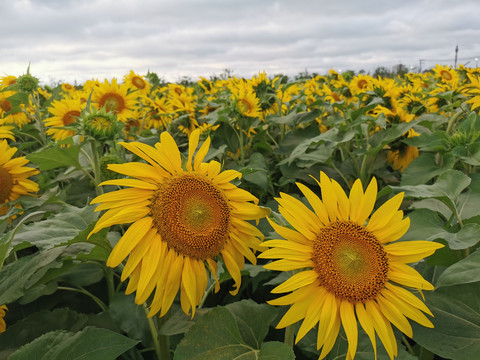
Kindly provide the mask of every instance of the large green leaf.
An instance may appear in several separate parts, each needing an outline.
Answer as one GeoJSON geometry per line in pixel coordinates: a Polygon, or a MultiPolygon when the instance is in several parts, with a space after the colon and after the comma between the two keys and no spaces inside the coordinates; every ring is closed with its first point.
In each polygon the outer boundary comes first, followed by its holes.
{"type": "Polygon", "coordinates": [[[407,185],[418,185],[426,183],[435,177],[443,173],[454,166],[455,161],[454,157],[447,154],[443,156],[442,163],[438,165],[436,154],[430,153],[422,153],[419,157],[413,160],[408,166],[402,174],[401,183],[402,186],[407,185]]]}
{"type": "Polygon", "coordinates": [[[472,308],[464,302],[457,298],[458,290],[449,294],[441,293],[437,291],[425,294],[427,305],[434,315],[432,322],[435,328],[425,328],[412,321],[413,333],[413,338],[417,343],[443,358],[455,360],[477,360],[480,353],[480,313],[476,310],[472,308]]]}
{"type": "Polygon", "coordinates": [[[68,309],[56,309],[51,311],[43,310],[32,314],[18,321],[12,325],[9,325],[6,332],[0,334],[0,358],[6,358],[6,354],[11,353],[20,347],[30,342],[44,334],[56,330],[66,330],[74,332],[78,331],[86,325],[88,318],[85,314],[78,313],[68,309]]]}
{"type": "Polygon", "coordinates": [[[270,325],[276,317],[277,311],[275,307],[265,304],[258,304],[251,300],[243,300],[225,306],[235,317],[241,334],[244,341],[249,345],[257,349],[259,349],[268,332],[270,325]]]}
{"type": "Polygon", "coordinates": [[[46,273],[50,268],[57,268],[62,266],[62,262],[57,259],[65,250],[65,247],[57,247],[51,249],[23,257],[5,266],[0,273],[0,304],[8,304],[20,298],[27,290],[35,285],[46,273]]]}
{"type": "MultiPolygon", "coordinates": [[[[275,343],[275,346],[264,343],[261,349],[249,345],[242,336],[248,331],[252,332],[248,336],[251,342],[254,338],[257,344],[257,336],[263,337],[264,330],[264,323],[258,329],[257,327],[261,321],[246,321],[241,325],[242,331],[241,332],[237,321],[239,308],[235,309],[235,315],[225,307],[217,307],[207,312],[196,324],[192,326],[183,339],[177,347],[175,353],[174,360],[208,360],[213,359],[220,360],[243,359],[241,360],[276,359],[281,360],[294,359],[294,354],[290,347],[281,343],[275,343]]],[[[252,315],[243,313],[244,319],[252,315]]],[[[252,304],[248,304],[246,308],[256,307],[252,304]]],[[[263,320],[269,322],[270,314],[263,320]]],[[[261,311],[254,312],[263,316],[261,311]]]]}
{"type": "MultiPolygon", "coordinates": [[[[66,244],[71,241],[96,220],[99,214],[94,212],[94,207],[88,205],[82,208],[75,207],[67,204],[59,213],[42,221],[37,221],[23,227],[16,234],[12,242],[12,247],[14,251],[31,246],[35,246],[41,250],[46,250],[56,246],[66,244]]],[[[85,240],[88,234],[84,233],[81,240],[85,240]]]]}
{"type": "Polygon", "coordinates": [[[472,247],[480,241],[480,237],[478,235],[480,232],[480,225],[475,223],[469,223],[456,232],[450,232],[445,229],[445,225],[436,212],[428,209],[419,209],[409,214],[409,216],[411,223],[408,232],[404,235],[403,240],[422,240],[431,241],[439,239],[443,239],[448,242],[450,249],[455,250],[460,250],[472,247]]]}
{"type": "Polygon", "coordinates": [[[434,198],[439,200],[446,204],[451,209],[455,208],[455,203],[460,194],[471,182],[471,178],[459,171],[450,169],[446,171],[439,176],[434,184],[430,185],[408,185],[396,187],[392,187],[393,191],[400,192],[404,191],[406,196],[423,199],[428,198],[434,198]]]}
{"type": "Polygon", "coordinates": [[[77,333],[59,330],[47,333],[21,348],[12,354],[9,359],[14,360],[29,360],[33,359],[42,360],[109,360],[113,360],[126,351],[136,345],[138,341],[129,338],[110,330],[92,327],[87,327],[77,333]]]}
{"type": "Polygon", "coordinates": [[[448,267],[439,277],[436,283],[436,287],[448,286],[466,283],[471,283],[480,281],[480,250],[478,250],[473,253],[464,259],[448,267]]]}
{"type": "Polygon", "coordinates": [[[38,166],[40,170],[48,170],[60,167],[68,167],[72,166],[76,168],[80,168],[81,166],[79,162],[79,154],[81,145],[73,145],[64,148],[58,147],[54,147],[49,149],[43,150],[27,155],[27,159],[38,166]]]}

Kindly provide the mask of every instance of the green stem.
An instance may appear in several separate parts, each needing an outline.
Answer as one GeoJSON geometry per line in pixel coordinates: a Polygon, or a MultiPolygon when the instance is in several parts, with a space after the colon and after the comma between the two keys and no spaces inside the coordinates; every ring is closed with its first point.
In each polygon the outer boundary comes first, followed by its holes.
{"type": "Polygon", "coordinates": [[[75,292],[78,292],[88,296],[89,297],[103,310],[101,311],[106,311],[107,307],[103,301],[102,301],[97,297],[85,289],[81,287],[77,288],[66,287],[62,286],[58,286],[58,290],[63,290],[75,292]]]}
{"type": "Polygon", "coordinates": [[[158,324],[153,317],[148,317],[148,313],[149,311],[147,306],[144,302],[143,306],[145,313],[147,316],[147,320],[154,344],[155,351],[158,360],[170,360],[169,340],[167,336],[160,335],[157,328],[158,324]]]}
{"type": "Polygon", "coordinates": [[[348,189],[352,189],[351,188],[350,184],[343,174],[335,165],[332,159],[331,161],[330,159],[329,164],[339,175],[342,179],[346,185],[348,189]]]}
{"type": "Polygon", "coordinates": [[[407,350],[411,355],[415,356],[415,353],[413,349],[408,341],[408,340],[403,334],[402,337],[402,342],[405,346],[407,350]]]}
{"type": "Polygon", "coordinates": [[[203,296],[197,308],[197,309],[201,309],[202,308],[207,297],[214,288],[215,286],[215,282],[213,282],[206,291],[205,291],[203,296]]]}
{"type": "Polygon", "coordinates": [[[47,144],[47,137],[45,128],[44,124],[42,120],[40,103],[38,96],[38,93],[33,93],[31,94],[32,98],[32,103],[34,104],[35,108],[35,119],[37,122],[39,127],[41,139],[44,146],[47,144]]]}
{"type": "Polygon", "coordinates": [[[106,267],[105,269],[104,267],[105,276],[107,284],[108,296],[110,301],[111,301],[115,293],[114,282],[113,273],[113,269],[106,267]]]}
{"type": "Polygon", "coordinates": [[[454,124],[457,119],[462,113],[460,110],[459,112],[455,113],[450,119],[447,126],[446,133],[449,134],[451,133],[454,124]]]}
{"type": "Polygon", "coordinates": [[[294,344],[294,338],[295,328],[295,324],[290,324],[292,325],[287,326],[285,330],[285,334],[284,343],[290,347],[293,348],[294,344]]]}

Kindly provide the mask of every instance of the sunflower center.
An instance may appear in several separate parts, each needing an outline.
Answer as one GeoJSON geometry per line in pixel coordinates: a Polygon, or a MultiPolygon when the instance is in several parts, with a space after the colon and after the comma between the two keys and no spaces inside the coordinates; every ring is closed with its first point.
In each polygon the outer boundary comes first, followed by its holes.
{"type": "Polygon", "coordinates": [[[362,226],[350,221],[342,221],[338,220],[321,230],[316,239],[313,246],[313,256],[314,268],[318,275],[321,285],[331,292],[337,297],[353,303],[364,302],[375,298],[382,289],[387,281],[388,263],[387,255],[382,246],[374,235],[362,226]]]}
{"type": "Polygon", "coordinates": [[[3,99],[1,100],[0,101],[0,107],[4,112],[8,112],[12,109],[12,105],[11,105],[10,101],[6,100],[7,99],[3,99]]]}
{"type": "Polygon", "coordinates": [[[364,79],[360,79],[357,83],[357,85],[359,89],[363,89],[368,86],[368,82],[364,79]]]}
{"type": "Polygon", "coordinates": [[[64,125],[68,125],[76,122],[77,118],[82,114],[80,112],[76,110],[71,110],[73,111],[68,111],[62,118],[64,125]]]}
{"type": "Polygon", "coordinates": [[[253,106],[252,105],[248,100],[244,99],[238,99],[237,101],[237,105],[239,109],[242,114],[251,112],[253,110],[253,106]]]}
{"type": "Polygon", "coordinates": [[[146,85],[144,80],[138,76],[134,76],[131,81],[134,86],[139,89],[144,89],[146,85]]]}
{"type": "Polygon", "coordinates": [[[219,188],[209,180],[201,176],[190,174],[184,174],[168,180],[155,192],[152,200],[151,211],[154,226],[167,244],[181,254],[200,260],[205,260],[218,255],[223,248],[229,232],[230,214],[230,209],[226,198],[219,188]]]}
{"type": "Polygon", "coordinates": [[[440,74],[441,74],[442,78],[448,81],[451,80],[452,80],[453,76],[452,75],[449,71],[443,70],[442,70],[440,74]]]}
{"type": "Polygon", "coordinates": [[[99,101],[99,107],[101,108],[105,107],[106,111],[108,112],[112,112],[116,114],[120,112],[125,109],[125,103],[124,99],[120,94],[112,93],[107,93],[102,96],[99,101]]]}
{"type": "Polygon", "coordinates": [[[2,204],[8,200],[11,192],[11,190],[14,184],[12,176],[6,169],[1,166],[0,167],[0,204],[2,204]]]}

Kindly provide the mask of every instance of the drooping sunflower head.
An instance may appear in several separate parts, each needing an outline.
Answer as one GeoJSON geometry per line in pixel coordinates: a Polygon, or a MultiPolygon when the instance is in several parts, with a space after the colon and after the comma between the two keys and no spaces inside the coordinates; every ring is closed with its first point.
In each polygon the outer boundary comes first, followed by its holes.
{"type": "Polygon", "coordinates": [[[83,114],[82,120],[84,131],[87,134],[99,140],[112,139],[115,137],[115,134],[121,134],[124,125],[118,121],[114,114],[108,112],[104,109],[96,110],[98,109],[92,109],[91,112],[83,114]]]}
{"type": "Polygon", "coordinates": [[[277,260],[264,266],[268,269],[282,271],[297,271],[288,280],[273,289],[272,293],[292,292],[269,303],[276,305],[292,305],[276,327],[284,327],[303,319],[297,334],[297,342],[318,323],[317,348],[322,350],[319,358],[324,358],[331,351],[342,325],[347,336],[348,344],[348,358],[354,359],[358,340],[358,321],[369,337],[376,352],[375,334],[377,334],[391,358],[397,355],[397,344],[392,328],[392,324],[408,336],[412,337],[412,330],[407,318],[429,327],[434,326],[423,313],[432,314],[423,302],[406,288],[417,290],[433,290],[433,286],[429,283],[413,268],[406,264],[417,262],[444,245],[427,241],[398,241],[409,228],[409,220],[399,208],[403,198],[403,193],[395,196],[383,204],[371,215],[375,205],[377,193],[377,184],[374,178],[364,192],[360,179],[355,182],[348,197],[336,181],[321,172],[319,184],[322,196],[321,200],[309,187],[297,184],[310,205],[311,209],[298,199],[286,194],[277,199],[280,212],[293,229],[270,222],[276,233],[285,238],[263,242],[268,249],[258,257],[277,260]]]}
{"type": "Polygon", "coordinates": [[[101,195],[93,200],[93,204],[101,203],[96,210],[108,210],[98,221],[92,233],[115,224],[133,223],[114,248],[107,262],[108,266],[115,267],[128,257],[122,275],[122,281],[130,277],[126,293],[136,292],[135,302],[142,305],[154,291],[150,304],[150,317],[159,312],[161,317],[167,312],[179,290],[181,306],[185,313],[194,313],[203,296],[209,281],[206,266],[210,269],[218,292],[217,269],[217,260],[221,258],[235,283],[234,294],[238,291],[241,281],[241,272],[246,258],[254,264],[256,260],[254,253],[261,241],[262,233],[247,220],[259,220],[267,214],[266,210],[257,205],[258,201],[253,195],[233,185],[230,181],[242,175],[234,170],[221,171],[218,161],[203,162],[209,148],[210,141],[208,137],[196,152],[201,130],[194,130],[190,136],[188,155],[185,162],[172,136],[166,132],[161,133],[160,142],[153,147],[137,142],[121,143],[125,148],[148,163],[134,162],[122,164],[109,164],[108,169],[131,178],[105,181],[100,185],[111,185],[128,186],[128,188],[101,195]]]}
{"type": "Polygon", "coordinates": [[[31,195],[39,190],[38,184],[27,178],[39,173],[36,169],[23,166],[30,162],[24,156],[13,158],[13,156],[16,152],[17,148],[9,146],[6,140],[0,140],[0,215],[5,214],[8,210],[8,203],[17,199],[23,195],[31,195]]]}

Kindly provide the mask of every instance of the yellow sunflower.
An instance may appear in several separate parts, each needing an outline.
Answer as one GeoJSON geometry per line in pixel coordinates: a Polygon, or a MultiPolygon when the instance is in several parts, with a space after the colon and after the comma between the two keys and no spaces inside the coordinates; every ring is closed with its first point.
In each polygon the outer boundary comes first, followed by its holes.
{"type": "Polygon", "coordinates": [[[73,99],[69,98],[65,98],[61,100],[56,100],[52,102],[52,106],[47,109],[53,116],[43,120],[47,128],[46,135],[52,135],[55,141],[61,140],[77,134],[75,130],[61,128],[74,123],[81,117],[82,109],[82,103],[80,98],[73,99]]]}
{"type": "Polygon", "coordinates": [[[194,313],[206,290],[208,279],[206,264],[210,270],[216,282],[215,291],[219,289],[216,258],[220,255],[235,284],[232,294],[237,294],[241,281],[241,271],[246,257],[252,263],[256,262],[255,252],[261,242],[262,233],[247,220],[257,220],[266,216],[266,209],[257,206],[258,200],[247,191],[238,188],[229,181],[242,176],[239,172],[232,170],[220,171],[220,165],[217,161],[203,162],[210,144],[209,137],[201,146],[194,157],[199,141],[200,130],[196,130],[190,135],[188,157],[184,168],[182,168],[182,157],[174,140],[169,133],[163,132],[155,148],[139,142],[120,143],[125,148],[145,160],[148,164],[135,162],[108,165],[108,169],[133,178],[104,181],[101,185],[129,186],[129,188],[103,194],[92,200],[93,204],[101,203],[96,210],[108,210],[97,222],[91,234],[115,224],[133,223],[115,246],[107,261],[107,266],[116,267],[128,256],[121,278],[122,282],[131,277],[125,293],[136,292],[135,303],[142,304],[155,292],[150,304],[149,317],[159,313],[161,317],[168,311],[179,289],[181,306],[185,313],[194,313]]]}
{"type": "Polygon", "coordinates": [[[17,76],[7,75],[5,76],[0,77],[0,88],[3,88],[8,86],[13,85],[17,82],[17,76]]]}
{"type": "Polygon", "coordinates": [[[15,139],[12,132],[10,131],[15,127],[11,126],[0,126],[0,139],[2,139],[7,138],[12,140],[15,141],[15,139]]]}
{"type": "Polygon", "coordinates": [[[235,106],[239,113],[243,115],[243,116],[255,118],[258,117],[262,117],[262,111],[259,98],[257,97],[254,89],[253,88],[252,84],[242,79],[237,79],[231,83],[230,89],[232,93],[232,98],[235,102],[235,106]]]}
{"type": "Polygon", "coordinates": [[[268,303],[275,305],[292,305],[276,327],[282,328],[304,319],[295,338],[297,342],[318,323],[317,349],[323,348],[319,358],[324,358],[332,349],[342,324],[348,341],[348,358],[353,359],[357,350],[358,332],[357,320],[368,335],[376,352],[375,332],[391,358],[397,355],[397,345],[392,328],[392,324],[408,336],[412,337],[412,329],[407,317],[425,326],[433,327],[432,323],[422,312],[432,315],[426,305],[405,287],[421,290],[433,290],[433,286],[407,263],[415,263],[444,245],[435,242],[423,241],[396,242],[408,230],[410,222],[398,209],[403,199],[403,193],[396,195],[381,206],[370,216],[375,204],[377,193],[377,184],[374,177],[364,193],[360,179],[355,182],[348,198],[339,184],[322,172],[318,183],[321,189],[322,199],[306,186],[297,184],[312,207],[313,211],[300,201],[284,193],[277,199],[280,212],[293,228],[284,227],[270,221],[275,231],[287,240],[269,240],[262,244],[269,248],[258,257],[268,259],[280,259],[265,265],[266,269],[298,272],[272,290],[272,293],[292,292],[268,303]]]}
{"type": "Polygon", "coordinates": [[[446,65],[444,66],[440,65],[436,65],[432,70],[436,76],[441,82],[449,84],[454,88],[458,83],[459,81],[459,76],[456,70],[454,68],[453,70],[451,66],[446,65]]]}
{"type": "Polygon", "coordinates": [[[33,168],[23,166],[30,162],[24,156],[15,158],[12,158],[17,150],[17,148],[9,146],[6,140],[0,140],[0,215],[5,214],[8,210],[8,202],[16,200],[22,195],[24,195],[37,192],[39,189],[38,184],[27,178],[39,173],[39,171],[33,168]]]}
{"type": "Polygon", "coordinates": [[[1,305],[0,308],[0,333],[1,333],[5,332],[6,328],[6,324],[4,318],[8,309],[6,306],[7,305],[1,305]]]}
{"type": "Polygon", "coordinates": [[[92,87],[93,92],[92,101],[96,103],[99,110],[105,107],[107,112],[113,112],[121,122],[125,122],[130,118],[135,117],[135,112],[134,108],[137,102],[136,99],[137,95],[132,93],[128,95],[128,86],[124,84],[119,86],[115,77],[110,84],[106,79],[102,85],[92,87]]]}
{"type": "Polygon", "coordinates": [[[22,104],[19,105],[20,111],[15,112],[11,112],[14,107],[12,103],[10,98],[18,92],[12,91],[4,91],[0,93],[0,125],[11,124],[16,124],[20,128],[29,123],[30,121],[27,115],[23,110],[26,107],[22,104]]]}
{"type": "Polygon", "coordinates": [[[131,70],[129,74],[124,76],[124,81],[125,83],[131,90],[135,91],[137,96],[142,95],[146,95],[150,92],[151,86],[149,82],[141,76],[137,74],[132,70],[131,70]]]}

